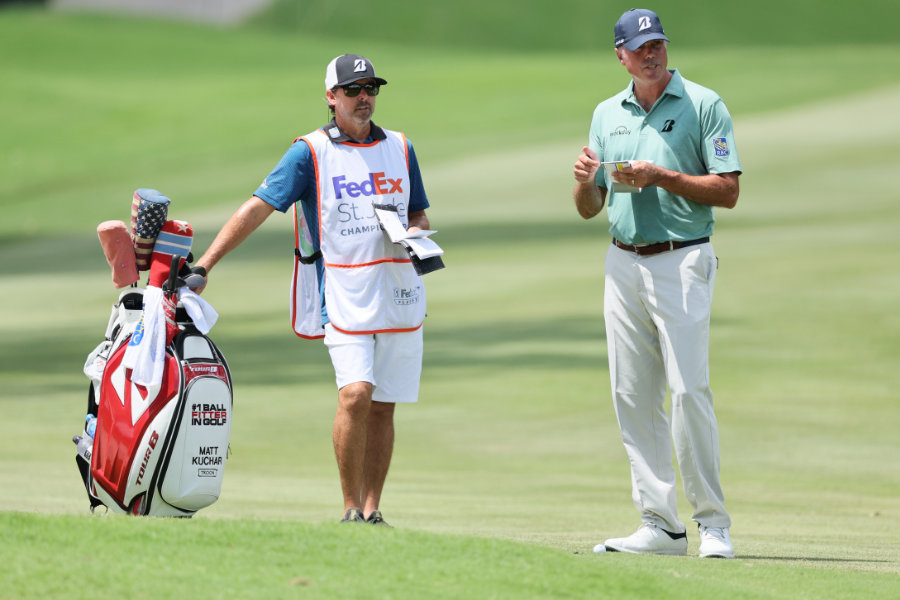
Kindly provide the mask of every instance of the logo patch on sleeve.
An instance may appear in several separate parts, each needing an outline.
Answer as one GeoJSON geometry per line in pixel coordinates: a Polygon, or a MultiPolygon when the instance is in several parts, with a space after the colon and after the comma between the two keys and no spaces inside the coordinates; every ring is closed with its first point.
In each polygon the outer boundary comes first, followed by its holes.
{"type": "Polygon", "coordinates": [[[723,137],[713,139],[715,154],[718,157],[727,157],[729,154],[729,150],[727,142],[727,139],[723,137]]]}

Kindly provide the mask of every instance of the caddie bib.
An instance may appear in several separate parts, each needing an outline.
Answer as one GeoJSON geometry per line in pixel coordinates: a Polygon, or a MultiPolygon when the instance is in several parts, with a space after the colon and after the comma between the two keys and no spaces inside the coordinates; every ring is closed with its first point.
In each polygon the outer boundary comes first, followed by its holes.
{"type": "MultiPolygon", "coordinates": [[[[369,143],[333,142],[322,129],[300,138],[309,145],[315,162],[319,231],[309,233],[318,237],[325,272],[324,297],[329,322],[339,331],[356,334],[409,331],[419,328],[424,320],[426,307],[425,288],[421,277],[414,270],[406,250],[392,242],[382,230],[372,207],[373,203],[396,206],[402,223],[408,227],[408,208],[410,192],[407,144],[402,133],[385,130],[386,138],[369,143]]],[[[294,276],[294,297],[302,297],[304,282],[294,276]]]]}

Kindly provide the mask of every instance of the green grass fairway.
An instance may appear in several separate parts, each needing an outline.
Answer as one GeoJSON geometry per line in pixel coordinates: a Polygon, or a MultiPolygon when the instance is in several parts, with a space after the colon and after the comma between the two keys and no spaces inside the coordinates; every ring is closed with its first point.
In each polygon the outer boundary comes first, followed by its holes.
{"type": "Polygon", "coordinates": [[[895,598],[894,576],[866,574],[849,570],[809,569],[788,560],[763,566],[757,560],[703,561],[673,557],[595,556],[503,540],[405,530],[387,530],[334,523],[316,525],[295,521],[232,520],[154,521],[119,518],[53,517],[0,513],[0,525],[18,541],[16,549],[4,544],[0,557],[13,576],[4,581],[3,598],[239,598],[502,598],[664,598],[678,600],[696,598],[895,598]],[[47,561],[43,545],[66,550],[59,560],[47,561]]]}
{"type": "MultiPolygon", "coordinates": [[[[591,553],[599,540],[630,533],[639,523],[630,498],[629,471],[610,400],[602,311],[603,260],[609,240],[605,215],[585,223],[573,209],[572,164],[584,143],[593,106],[628,83],[607,42],[563,44],[572,14],[520,14],[499,37],[543,26],[553,32],[544,48],[490,40],[469,48],[426,39],[404,43],[266,29],[264,20],[239,30],[8,8],[0,11],[0,132],[0,410],[0,599],[149,598],[601,598],[894,599],[900,596],[900,240],[900,196],[895,176],[900,151],[900,40],[812,36],[790,47],[752,40],[747,9],[706,2],[710,21],[735,27],[736,44],[671,44],[670,65],[722,94],[733,115],[744,172],[737,209],[719,212],[714,244],[720,260],[712,329],[712,376],[721,436],[722,476],[738,559],[699,561],[697,532],[689,525],[689,557],[666,558],[591,553]],[[216,269],[204,296],[222,316],[211,335],[229,359],[235,382],[235,417],[222,497],[190,521],[90,515],[70,438],[80,431],[88,384],[82,362],[100,340],[116,293],[94,230],[102,220],[128,220],[132,192],[151,186],[172,197],[171,217],[191,221],[199,254],[236,207],[252,193],[292,140],[326,121],[321,82],[326,62],[343,51],[366,53],[390,82],[379,97],[376,122],[405,131],[415,143],[447,269],[428,275],[429,312],[421,401],[397,410],[397,445],[382,507],[393,530],[338,525],[342,505],[330,434],[336,398],[330,362],[322,343],[301,341],[290,332],[287,307],[293,244],[290,218],[275,216],[216,269]]],[[[847,6],[816,2],[822,32],[838,32],[847,6]]],[[[886,25],[900,19],[894,3],[868,2],[886,25]]],[[[702,39],[707,22],[682,18],[683,38],[702,39]]],[[[681,495],[681,518],[690,522],[690,507],[681,495]]],[[[467,19],[447,17],[459,33],[467,19]]]]}

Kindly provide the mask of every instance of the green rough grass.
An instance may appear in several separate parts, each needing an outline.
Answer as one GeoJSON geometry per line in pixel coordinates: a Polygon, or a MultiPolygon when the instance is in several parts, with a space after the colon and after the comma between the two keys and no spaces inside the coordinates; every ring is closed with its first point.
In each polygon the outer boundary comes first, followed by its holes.
{"type": "MultiPolygon", "coordinates": [[[[236,419],[222,498],[189,522],[89,517],[70,439],[78,431],[87,385],[80,366],[99,340],[115,295],[93,228],[104,219],[127,219],[132,190],[155,186],[173,198],[173,215],[193,223],[199,252],[277,160],[291,138],[322,123],[321,66],[346,47],[344,40],[138,21],[2,10],[0,20],[0,80],[6,151],[0,161],[0,399],[6,422],[0,441],[0,598],[150,597],[134,582],[156,581],[168,597],[572,597],[695,598],[724,593],[733,598],[896,598],[900,592],[900,510],[898,374],[900,281],[895,277],[900,199],[893,179],[900,120],[889,108],[900,102],[897,46],[836,45],[793,48],[672,49],[670,59],[690,78],[719,90],[733,112],[744,171],[739,207],[719,213],[715,243],[720,262],[712,331],[712,373],[722,440],[722,472],[739,560],[697,561],[697,538],[690,529],[690,558],[593,556],[592,545],[635,528],[626,461],[610,404],[602,319],[602,262],[608,239],[605,216],[583,223],[571,206],[571,172],[595,102],[625,86],[625,75],[610,56],[564,51],[517,53],[406,47],[383,41],[363,44],[391,83],[379,99],[378,122],[405,129],[416,144],[447,269],[428,276],[430,302],[421,403],[397,411],[398,443],[382,508],[395,529],[380,533],[336,527],[340,496],[330,439],[335,392],[328,356],[321,344],[299,341],[290,333],[286,307],[292,242],[289,219],[275,217],[217,268],[205,296],[223,316],[212,334],[228,357],[235,377],[236,419]],[[527,86],[513,89],[496,75],[498,65],[527,86]]],[[[681,519],[690,521],[689,507],[680,497],[681,519]]]]}

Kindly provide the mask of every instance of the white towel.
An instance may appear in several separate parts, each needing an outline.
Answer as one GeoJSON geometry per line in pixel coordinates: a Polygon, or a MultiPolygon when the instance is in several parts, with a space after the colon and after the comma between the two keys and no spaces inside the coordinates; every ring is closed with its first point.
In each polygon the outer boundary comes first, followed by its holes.
{"type": "Polygon", "coordinates": [[[198,294],[194,292],[186,285],[178,289],[178,293],[179,299],[196,328],[204,335],[208,333],[215,324],[218,318],[218,314],[210,304],[198,294]]]}
{"type": "Polygon", "coordinates": [[[163,293],[160,287],[148,286],[143,297],[144,308],[142,319],[131,338],[123,358],[123,366],[132,369],[131,380],[137,384],[147,386],[157,386],[161,384],[165,367],[166,329],[166,320],[163,305],[163,293]]]}

